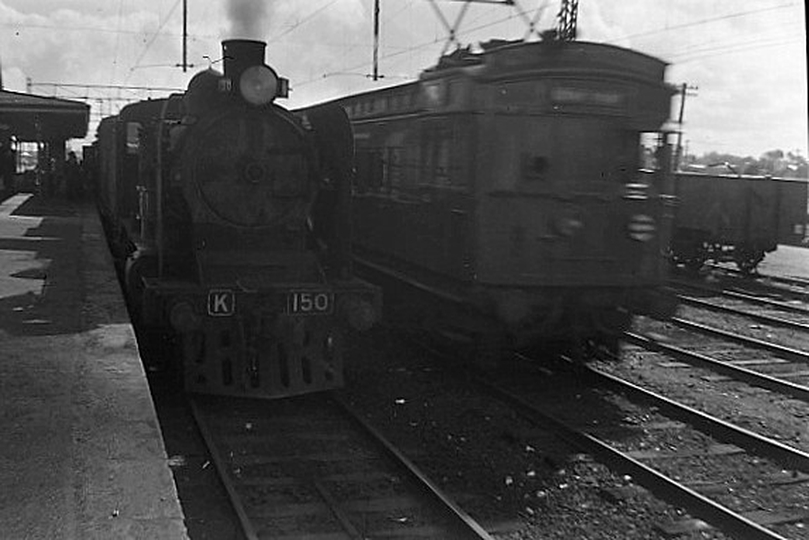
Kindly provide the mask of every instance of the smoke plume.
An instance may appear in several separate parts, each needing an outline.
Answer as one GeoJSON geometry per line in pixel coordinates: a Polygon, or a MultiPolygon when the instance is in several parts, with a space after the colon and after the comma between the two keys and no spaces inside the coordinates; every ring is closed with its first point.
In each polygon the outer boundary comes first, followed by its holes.
{"type": "Polygon", "coordinates": [[[230,32],[229,37],[234,38],[265,39],[267,38],[269,6],[272,0],[228,0],[227,7],[227,13],[230,23],[230,32]]]}

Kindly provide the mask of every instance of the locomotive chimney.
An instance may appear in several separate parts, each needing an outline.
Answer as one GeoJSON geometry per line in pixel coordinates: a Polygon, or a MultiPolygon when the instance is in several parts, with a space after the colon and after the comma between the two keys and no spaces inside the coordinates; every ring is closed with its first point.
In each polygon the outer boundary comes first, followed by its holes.
{"type": "Polygon", "coordinates": [[[248,67],[253,65],[264,64],[266,43],[262,41],[242,39],[223,40],[222,45],[224,64],[224,75],[232,81],[234,89],[237,89],[242,72],[248,67]]]}

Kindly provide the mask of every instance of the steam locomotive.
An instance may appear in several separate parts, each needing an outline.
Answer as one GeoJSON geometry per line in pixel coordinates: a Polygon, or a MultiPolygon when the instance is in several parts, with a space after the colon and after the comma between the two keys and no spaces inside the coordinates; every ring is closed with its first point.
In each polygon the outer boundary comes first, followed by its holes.
{"type": "Polygon", "coordinates": [[[665,126],[674,89],[664,81],[666,63],[642,53],[609,45],[570,41],[512,42],[498,40],[483,44],[480,52],[460,48],[420,75],[416,81],[330,101],[346,109],[351,120],[358,153],[354,205],[355,254],[360,268],[385,286],[386,306],[402,297],[412,310],[404,310],[404,324],[421,324],[471,346],[484,359],[507,349],[580,351],[585,344],[616,350],[620,336],[638,313],[671,314],[675,304],[660,290],[667,276],[665,252],[671,236],[674,202],[670,162],[671,146],[665,126]],[[647,164],[656,170],[647,176],[637,172],[647,164]]]}
{"type": "Polygon", "coordinates": [[[272,398],[333,388],[342,385],[344,336],[350,329],[367,330],[379,316],[381,297],[378,289],[354,277],[351,258],[350,185],[354,167],[353,139],[347,117],[339,107],[325,106],[312,111],[306,124],[274,101],[286,96],[289,83],[263,62],[266,43],[252,40],[223,41],[224,74],[210,69],[194,75],[184,93],[128,105],[116,116],[103,119],[97,133],[98,198],[114,257],[119,264],[132,312],[148,334],[171,333],[186,390],[194,392],[272,398]]]}

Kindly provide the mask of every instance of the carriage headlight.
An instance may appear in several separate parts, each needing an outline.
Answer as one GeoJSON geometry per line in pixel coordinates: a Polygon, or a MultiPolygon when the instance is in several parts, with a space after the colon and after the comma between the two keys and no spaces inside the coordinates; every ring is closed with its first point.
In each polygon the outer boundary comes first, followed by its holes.
{"type": "Polygon", "coordinates": [[[245,69],[241,75],[239,83],[239,88],[242,96],[248,103],[258,106],[266,104],[272,101],[276,96],[278,88],[278,77],[272,69],[265,65],[255,65],[245,69]]]}
{"type": "Polygon", "coordinates": [[[641,242],[647,242],[653,239],[656,233],[656,224],[654,218],[651,216],[643,214],[636,214],[631,217],[627,226],[627,232],[629,237],[634,240],[641,242]]]}
{"type": "Polygon", "coordinates": [[[584,226],[583,221],[577,217],[569,216],[566,216],[559,218],[555,221],[554,226],[555,231],[559,234],[566,237],[571,237],[577,234],[584,226]]]}

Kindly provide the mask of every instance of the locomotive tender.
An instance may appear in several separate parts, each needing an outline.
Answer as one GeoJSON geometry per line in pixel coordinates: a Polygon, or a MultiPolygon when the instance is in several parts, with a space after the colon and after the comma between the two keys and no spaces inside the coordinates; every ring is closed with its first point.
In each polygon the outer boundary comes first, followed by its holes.
{"type": "Polygon", "coordinates": [[[350,256],[350,185],[354,156],[350,124],[341,109],[327,106],[312,112],[308,125],[273,101],[285,95],[287,84],[264,61],[265,42],[249,40],[224,40],[224,74],[209,69],[193,76],[185,93],[129,105],[116,116],[102,120],[98,130],[99,204],[109,232],[113,254],[126,275],[124,280],[131,307],[143,327],[155,333],[171,330],[178,348],[185,388],[195,392],[258,397],[278,397],[339,387],[343,382],[342,356],[346,331],[368,329],[378,316],[381,301],[378,289],[354,277],[350,256]]]}
{"type": "Polygon", "coordinates": [[[349,113],[357,146],[357,173],[354,195],[355,254],[358,265],[394,286],[384,288],[387,306],[398,289],[408,305],[426,299],[415,317],[418,322],[475,347],[487,358],[506,347],[529,348],[551,344],[579,350],[582,343],[595,343],[616,349],[621,332],[629,327],[634,313],[669,313],[674,305],[659,290],[667,275],[665,252],[671,233],[673,206],[668,137],[663,127],[669,116],[673,88],[664,81],[666,63],[655,58],[611,45],[565,41],[519,42],[492,41],[479,52],[459,48],[413,82],[334,100],[349,113]],[[659,165],[654,175],[640,176],[642,140],[659,165]]]}

